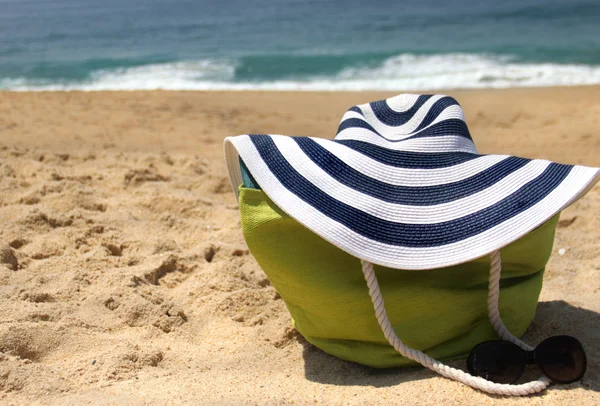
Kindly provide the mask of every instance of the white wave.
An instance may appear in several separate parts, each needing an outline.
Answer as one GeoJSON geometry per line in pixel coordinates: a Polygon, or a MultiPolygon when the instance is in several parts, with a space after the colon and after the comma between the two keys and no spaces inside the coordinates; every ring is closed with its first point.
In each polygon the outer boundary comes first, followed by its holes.
{"type": "Polygon", "coordinates": [[[185,62],[154,64],[136,67],[105,70],[98,70],[93,73],[89,81],[78,83],[55,83],[44,81],[28,81],[22,78],[0,80],[0,89],[21,90],[83,90],[87,91],[102,90],[151,90],[158,89],[181,90],[189,90],[209,88],[211,83],[227,83],[233,79],[235,74],[235,62],[224,60],[214,60],[208,59],[194,62],[185,62]]]}
{"type": "Polygon", "coordinates": [[[40,81],[34,82],[21,78],[0,79],[0,89],[27,91],[32,90],[151,90],[155,89],[176,90],[376,90],[430,90],[468,88],[498,88],[600,84],[600,66],[544,63],[517,63],[507,56],[456,54],[424,55],[404,54],[389,58],[376,67],[347,68],[333,77],[316,77],[299,80],[285,80],[254,82],[234,82],[236,64],[234,60],[207,60],[149,65],[138,67],[96,71],[88,81],[79,83],[52,83],[40,81]]]}
{"type": "Polygon", "coordinates": [[[347,69],[338,76],[343,79],[360,82],[369,81],[378,89],[389,89],[395,86],[409,90],[465,88],[494,88],[573,85],[600,84],[600,66],[554,64],[550,63],[533,64],[515,63],[510,56],[496,56],[461,54],[432,55],[428,56],[406,54],[390,58],[379,67],[372,69],[347,69]]]}

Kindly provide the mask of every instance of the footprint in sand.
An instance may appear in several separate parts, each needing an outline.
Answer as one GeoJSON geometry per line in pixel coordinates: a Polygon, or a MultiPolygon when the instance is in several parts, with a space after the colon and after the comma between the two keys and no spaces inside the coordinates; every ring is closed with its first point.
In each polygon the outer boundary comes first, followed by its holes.
{"type": "Polygon", "coordinates": [[[2,241],[0,241],[0,264],[1,264],[9,268],[10,270],[15,271],[18,269],[18,260],[13,250],[9,245],[2,241]]]}

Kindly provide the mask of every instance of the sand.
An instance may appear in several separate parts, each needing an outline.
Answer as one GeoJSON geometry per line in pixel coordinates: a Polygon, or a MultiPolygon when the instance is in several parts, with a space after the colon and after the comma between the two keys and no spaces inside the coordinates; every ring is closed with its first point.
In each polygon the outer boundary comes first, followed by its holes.
{"type": "MultiPolygon", "coordinates": [[[[554,333],[578,336],[588,350],[589,368],[583,382],[553,387],[541,394],[524,399],[493,398],[420,368],[377,370],[338,360],[309,345],[291,328],[285,305],[246,248],[241,232],[237,205],[229,185],[222,155],[223,137],[251,132],[333,137],[341,115],[349,106],[394,95],[389,93],[155,92],[43,93],[0,93],[0,403],[5,404],[454,404],[600,404],[600,185],[562,214],[537,314],[525,338],[533,344],[554,333]]],[[[448,92],[460,100],[481,153],[497,152],[600,167],[600,87],[448,92]]]]}

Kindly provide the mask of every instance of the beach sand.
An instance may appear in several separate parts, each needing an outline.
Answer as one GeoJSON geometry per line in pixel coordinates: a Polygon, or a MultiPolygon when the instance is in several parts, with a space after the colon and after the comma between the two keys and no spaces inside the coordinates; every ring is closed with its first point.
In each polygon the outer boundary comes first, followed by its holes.
{"type": "MultiPolygon", "coordinates": [[[[361,404],[600,404],[600,186],[563,212],[535,320],[525,336],[532,345],[551,335],[569,334],[579,338],[587,348],[589,367],[583,382],[552,387],[540,395],[520,399],[489,396],[420,368],[377,370],[338,360],[309,345],[292,329],[286,307],[246,248],[240,228],[237,206],[227,178],[222,151],[223,137],[245,133],[276,133],[333,138],[341,115],[352,105],[388,97],[394,93],[156,92],[0,93],[0,404],[361,404]]],[[[600,167],[600,87],[451,91],[462,105],[473,137],[482,153],[504,153],[600,167]]],[[[464,360],[451,364],[463,368],[464,360]]]]}

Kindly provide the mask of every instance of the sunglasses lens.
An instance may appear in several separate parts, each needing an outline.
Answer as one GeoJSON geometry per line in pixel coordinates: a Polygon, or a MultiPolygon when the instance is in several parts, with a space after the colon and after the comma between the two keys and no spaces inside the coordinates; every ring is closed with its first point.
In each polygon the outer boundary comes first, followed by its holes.
{"type": "Polygon", "coordinates": [[[497,340],[482,343],[473,348],[467,361],[467,365],[469,372],[473,375],[478,376],[497,383],[509,384],[515,382],[522,375],[527,358],[526,354],[517,346],[509,342],[497,340]]]}
{"type": "Polygon", "coordinates": [[[570,383],[578,380],[582,378],[586,370],[587,364],[587,359],[582,344],[576,339],[569,336],[555,336],[547,339],[538,345],[535,351],[535,359],[541,370],[553,381],[559,383],[570,383]]]}

